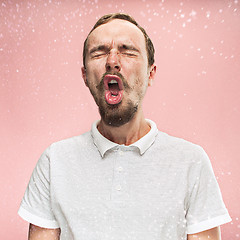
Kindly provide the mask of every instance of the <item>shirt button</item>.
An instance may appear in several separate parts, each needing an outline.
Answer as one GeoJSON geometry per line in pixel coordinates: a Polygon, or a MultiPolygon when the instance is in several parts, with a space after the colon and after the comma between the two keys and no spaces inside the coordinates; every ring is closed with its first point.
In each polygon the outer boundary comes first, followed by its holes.
{"type": "Polygon", "coordinates": [[[119,191],[122,189],[120,185],[119,185],[115,188],[119,191]]]}
{"type": "Polygon", "coordinates": [[[120,150],[119,153],[119,155],[123,156],[121,155],[123,155],[123,151],[120,150]]]}
{"type": "Polygon", "coordinates": [[[121,172],[123,171],[123,169],[120,165],[120,167],[118,167],[118,171],[121,172]]]}

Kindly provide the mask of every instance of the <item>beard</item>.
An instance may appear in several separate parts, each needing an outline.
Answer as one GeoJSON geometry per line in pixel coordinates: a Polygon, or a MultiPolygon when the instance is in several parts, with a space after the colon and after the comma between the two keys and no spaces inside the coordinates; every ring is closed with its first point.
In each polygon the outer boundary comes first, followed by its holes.
{"type": "MultiPolygon", "coordinates": [[[[105,124],[114,127],[119,127],[129,122],[134,116],[138,109],[138,103],[136,104],[135,105],[133,101],[128,100],[125,106],[123,106],[122,100],[120,103],[113,105],[107,103],[105,99],[105,95],[104,80],[105,75],[111,74],[113,73],[106,72],[102,77],[101,81],[100,82],[96,87],[97,90],[99,94],[93,91],[89,88],[91,93],[92,94],[97,105],[98,105],[99,111],[101,118],[105,124]]],[[[124,92],[128,93],[128,92],[132,91],[132,89],[122,75],[123,74],[117,73],[112,74],[116,75],[121,78],[124,88],[124,92]]]]}
{"type": "Polygon", "coordinates": [[[119,107],[121,106],[117,106],[121,104],[120,102],[118,105],[108,105],[108,103],[106,107],[106,103],[102,104],[99,104],[99,112],[101,116],[101,118],[104,122],[106,124],[110,126],[117,127],[119,127],[129,122],[134,116],[138,109],[138,105],[134,105],[132,101],[128,101],[126,107],[122,108],[119,107]]]}

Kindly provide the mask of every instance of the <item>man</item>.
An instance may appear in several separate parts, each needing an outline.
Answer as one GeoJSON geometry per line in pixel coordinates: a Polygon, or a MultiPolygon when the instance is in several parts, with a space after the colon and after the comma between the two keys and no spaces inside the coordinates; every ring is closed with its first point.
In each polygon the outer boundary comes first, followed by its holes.
{"type": "Polygon", "coordinates": [[[183,239],[220,240],[220,231],[218,226],[231,220],[222,200],[221,195],[208,158],[202,148],[185,140],[173,137],[158,131],[155,123],[144,118],[142,107],[142,103],[147,87],[152,85],[156,70],[154,63],[154,49],[151,41],[145,31],[129,15],[116,13],[104,16],[97,22],[87,38],[84,45],[82,74],[86,85],[89,89],[99,109],[101,120],[93,124],[91,132],[52,144],[43,154],[34,170],[18,213],[30,223],[29,239],[62,239],[106,240],[110,239],[119,240],[129,239],[148,240],[159,239],[163,240],[170,239],[178,240],[183,239]]]}

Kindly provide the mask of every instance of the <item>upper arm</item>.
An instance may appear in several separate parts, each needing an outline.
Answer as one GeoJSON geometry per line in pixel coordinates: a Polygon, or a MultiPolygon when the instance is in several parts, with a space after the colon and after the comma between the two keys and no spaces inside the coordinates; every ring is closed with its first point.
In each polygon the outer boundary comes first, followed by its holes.
{"type": "Polygon", "coordinates": [[[30,224],[29,227],[29,231],[28,240],[59,240],[60,238],[60,228],[55,229],[51,229],[43,228],[36,226],[32,224],[30,224]]]}
{"type": "Polygon", "coordinates": [[[187,240],[201,240],[199,239],[204,240],[221,240],[221,236],[220,227],[216,227],[205,231],[194,234],[189,234],[187,238],[187,240]]]}

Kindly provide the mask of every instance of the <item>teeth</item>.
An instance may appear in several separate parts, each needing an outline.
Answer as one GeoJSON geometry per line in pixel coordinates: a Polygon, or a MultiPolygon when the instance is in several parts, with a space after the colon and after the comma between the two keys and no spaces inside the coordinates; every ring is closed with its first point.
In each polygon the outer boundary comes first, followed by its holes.
{"type": "Polygon", "coordinates": [[[111,84],[119,83],[115,80],[112,80],[108,83],[111,84]]]}

